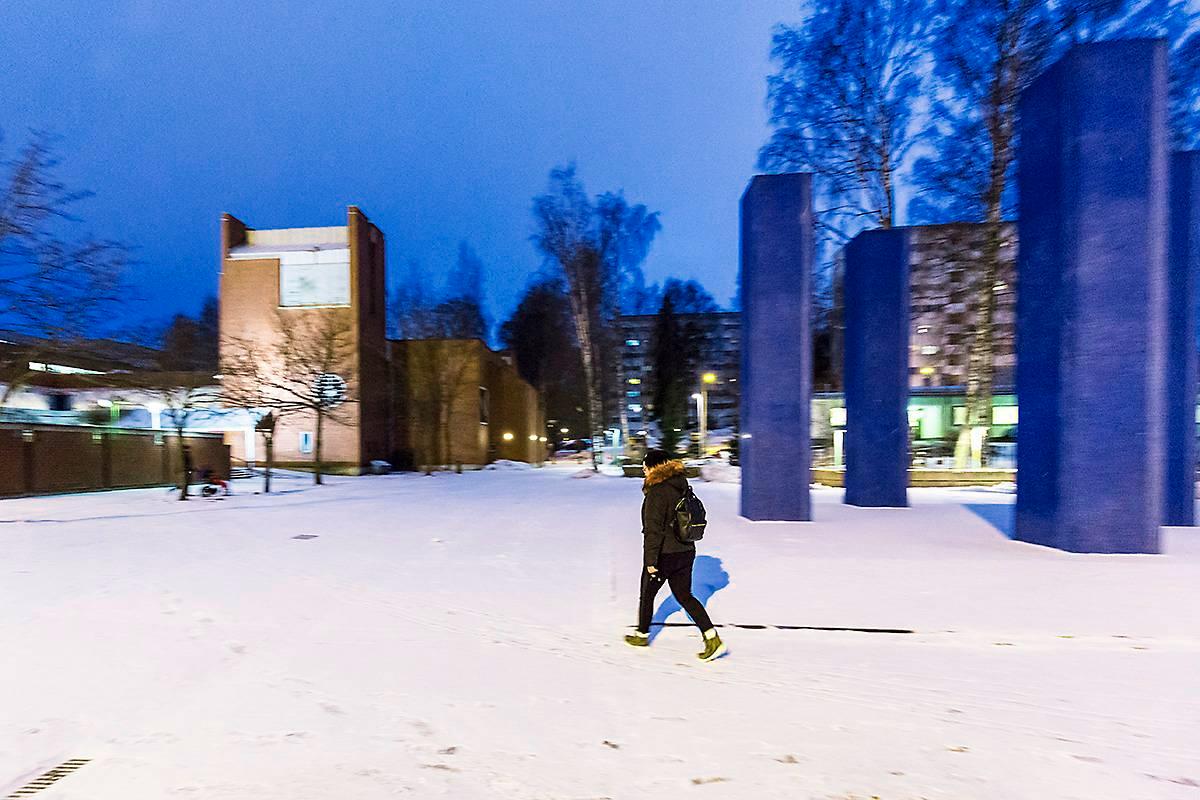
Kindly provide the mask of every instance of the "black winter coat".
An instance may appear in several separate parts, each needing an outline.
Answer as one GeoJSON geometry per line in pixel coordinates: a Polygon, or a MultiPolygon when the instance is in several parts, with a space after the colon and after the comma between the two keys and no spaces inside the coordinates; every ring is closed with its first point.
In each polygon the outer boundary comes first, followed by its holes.
{"type": "Polygon", "coordinates": [[[642,507],[643,567],[657,566],[661,553],[695,552],[695,544],[688,542],[681,542],[676,534],[675,507],[686,492],[687,485],[685,465],[680,461],[670,461],[650,469],[643,486],[644,497],[642,507]]]}

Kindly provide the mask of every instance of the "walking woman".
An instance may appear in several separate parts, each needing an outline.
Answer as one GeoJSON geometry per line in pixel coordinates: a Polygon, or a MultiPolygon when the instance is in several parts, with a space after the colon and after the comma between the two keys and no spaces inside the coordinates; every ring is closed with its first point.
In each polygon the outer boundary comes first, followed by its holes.
{"type": "Polygon", "coordinates": [[[625,637],[626,644],[637,647],[649,646],[649,632],[656,595],[664,583],[668,583],[675,598],[699,629],[703,637],[704,649],[697,657],[704,661],[711,661],[725,654],[726,650],[704,607],[692,594],[692,574],[696,551],[694,543],[681,540],[677,534],[676,507],[688,489],[685,465],[661,450],[649,450],[642,463],[645,476],[643,487],[642,526],[644,541],[637,631],[625,637]]]}

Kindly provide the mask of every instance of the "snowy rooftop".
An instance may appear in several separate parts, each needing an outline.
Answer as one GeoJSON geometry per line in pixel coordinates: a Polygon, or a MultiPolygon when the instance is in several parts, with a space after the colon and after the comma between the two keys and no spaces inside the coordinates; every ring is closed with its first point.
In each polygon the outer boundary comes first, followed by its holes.
{"type": "Polygon", "coordinates": [[[350,245],[345,242],[322,242],[316,243],[277,245],[266,244],[258,245],[242,245],[230,248],[229,259],[249,259],[269,257],[278,253],[348,250],[350,245]]]}
{"type": "Polygon", "coordinates": [[[1193,798],[1200,780],[1195,743],[1200,740],[1200,537],[1195,529],[1167,529],[1163,556],[1092,556],[1063,553],[1008,540],[1012,495],[982,490],[915,490],[910,510],[847,508],[838,490],[815,490],[816,523],[750,523],[736,517],[736,485],[697,484],[711,515],[694,582],[732,651],[714,664],[697,663],[698,637],[668,602],[658,616],[672,623],[646,651],[620,643],[634,615],[640,566],[639,481],[605,477],[575,480],[570,469],[514,470],[461,475],[337,478],[317,489],[304,478],[281,479],[269,497],[238,481],[233,498],[178,503],[160,489],[0,501],[0,635],[12,651],[0,663],[0,797],[68,758],[92,759],[38,797],[143,800],[177,797],[298,800],[416,798],[896,798],[900,799],[1193,798]]]}

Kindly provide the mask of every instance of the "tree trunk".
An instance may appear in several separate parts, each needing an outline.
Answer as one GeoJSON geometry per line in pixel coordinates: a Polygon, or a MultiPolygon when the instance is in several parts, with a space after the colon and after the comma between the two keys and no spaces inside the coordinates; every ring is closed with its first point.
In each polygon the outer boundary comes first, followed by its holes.
{"type": "Polygon", "coordinates": [[[592,465],[594,471],[598,471],[600,461],[599,454],[604,435],[597,436],[598,426],[602,424],[600,420],[602,416],[602,403],[599,395],[597,367],[590,328],[590,321],[586,316],[586,307],[583,315],[575,315],[577,334],[580,341],[580,349],[586,384],[588,429],[592,442],[592,465]]]}
{"type": "Polygon", "coordinates": [[[991,411],[994,383],[994,352],[995,338],[994,323],[1000,249],[1000,221],[988,221],[983,258],[984,262],[980,277],[981,285],[977,288],[975,323],[969,358],[966,403],[965,427],[960,433],[956,449],[956,463],[969,462],[972,467],[984,467],[987,440],[991,423],[991,411]]]}
{"type": "Polygon", "coordinates": [[[444,403],[439,415],[439,429],[441,433],[443,462],[446,466],[447,471],[451,468],[454,462],[453,458],[452,443],[451,418],[452,409],[448,405],[454,401],[452,396],[448,401],[444,399],[444,403]]]}
{"type": "Polygon", "coordinates": [[[615,347],[616,357],[616,374],[619,390],[618,394],[619,410],[619,422],[622,439],[622,452],[626,455],[632,453],[630,442],[630,434],[628,414],[627,387],[623,355],[623,344],[618,335],[618,341],[622,346],[615,347]]]}
{"type": "Polygon", "coordinates": [[[424,471],[426,475],[433,475],[434,465],[439,457],[440,435],[438,428],[438,417],[432,402],[426,404],[424,400],[419,406],[420,429],[423,439],[423,449],[424,471]]]}
{"type": "Polygon", "coordinates": [[[314,475],[313,482],[318,485],[323,483],[322,470],[322,456],[324,409],[317,409],[316,428],[314,446],[314,475]]]}
{"type": "Polygon", "coordinates": [[[984,111],[989,137],[991,162],[989,168],[988,185],[983,197],[985,217],[984,245],[977,277],[978,284],[973,287],[974,307],[974,324],[969,353],[964,427],[959,433],[955,451],[956,467],[982,467],[986,462],[986,447],[991,424],[991,410],[994,386],[994,370],[996,287],[999,276],[1003,226],[1003,199],[1008,177],[1008,169],[1012,159],[1015,107],[1018,95],[1011,61],[1019,51],[1019,28],[1011,18],[999,32],[998,46],[1003,55],[997,60],[988,97],[988,108],[984,111]]]}
{"type": "Polygon", "coordinates": [[[188,490],[189,472],[190,474],[189,463],[190,459],[185,449],[182,429],[177,429],[177,440],[179,444],[181,473],[181,486],[179,500],[184,501],[188,500],[189,496],[188,490]]]}
{"type": "MultiPolygon", "coordinates": [[[[542,425],[542,429],[541,433],[546,433],[547,406],[546,391],[543,380],[538,390],[538,401],[539,415],[542,425]]],[[[548,460],[550,451],[548,442],[550,437],[547,435],[547,444],[542,444],[539,439],[540,456],[538,463],[539,466],[543,465],[548,460]]]]}
{"type": "Polygon", "coordinates": [[[267,432],[264,437],[266,456],[266,465],[264,471],[264,481],[263,490],[264,494],[271,492],[271,484],[272,470],[274,462],[273,437],[273,433],[267,432]]]}

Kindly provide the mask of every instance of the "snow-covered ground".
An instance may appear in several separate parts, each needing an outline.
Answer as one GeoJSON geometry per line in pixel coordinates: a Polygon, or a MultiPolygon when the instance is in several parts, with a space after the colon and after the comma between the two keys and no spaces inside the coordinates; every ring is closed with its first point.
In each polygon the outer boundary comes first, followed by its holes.
{"type": "Polygon", "coordinates": [[[1007,526],[1012,495],[978,490],[918,490],[908,511],[844,508],[838,490],[817,490],[815,524],[751,524],[736,518],[737,485],[700,484],[712,520],[696,579],[713,615],[724,627],[731,656],[706,666],[693,659],[699,640],[692,629],[669,626],[648,651],[628,649],[619,638],[633,618],[640,554],[638,480],[571,480],[576,468],[343,479],[319,489],[286,477],[277,496],[254,496],[243,481],[232,499],[176,503],[162,489],[0,501],[0,792],[1,797],[68,758],[93,760],[34,796],[41,800],[488,798],[856,798],[911,799],[1200,798],[1200,534],[1190,528],[1167,531],[1165,556],[1080,556],[1011,542],[996,529],[1007,526]],[[913,630],[901,633],[811,630],[822,627],[913,630]]]}

